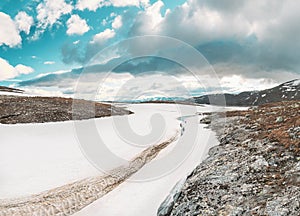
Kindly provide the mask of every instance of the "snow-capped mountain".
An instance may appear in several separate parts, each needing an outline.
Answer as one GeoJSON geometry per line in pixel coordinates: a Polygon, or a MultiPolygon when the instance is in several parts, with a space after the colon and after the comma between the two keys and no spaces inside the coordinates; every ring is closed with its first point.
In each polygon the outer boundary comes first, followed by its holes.
{"type": "MultiPolygon", "coordinates": [[[[290,100],[300,100],[300,79],[296,79],[282,84],[273,88],[260,91],[252,91],[244,92],[237,94],[224,94],[226,102],[226,105],[231,106],[254,106],[263,104],[267,103],[283,101],[290,100]]],[[[203,104],[211,104],[210,100],[211,102],[223,95],[217,94],[210,94],[212,95],[207,95],[196,97],[194,99],[196,103],[203,104]]]]}

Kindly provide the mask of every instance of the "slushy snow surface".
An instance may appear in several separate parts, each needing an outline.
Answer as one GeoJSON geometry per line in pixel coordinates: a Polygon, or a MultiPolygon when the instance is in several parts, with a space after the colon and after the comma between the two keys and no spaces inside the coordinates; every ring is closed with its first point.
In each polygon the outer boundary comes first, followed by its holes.
{"type": "MultiPolygon", "coordinates": [[[[79,216],[94,216],[102,215],[106,216],[120,215],[124,216],[145,215],[154,216],[160,204],[165,198],[176,183],[192,171],[205,157],[209,147],[218,144],[212,132],[199,123],[200,116],[195,112],[204,112],[217,111],[222,108],[209,106],[196,106],[165,104],[132,104],[126,106],[135,113],[128,116],[109,117],[92,120],[76,121],[76,124],[86,124],[93,121],[96,126],[98,134],[111,152],[125,160],[129,160],[147,147],[129,144],[118,132],[116,125],[120,122],[127,122],[130,130],[141,136],[149,134],[155,128],[161,126],[162,122],[153,120],[154,116],[158,114],[163,118],[164,128],[160,137],[148,143],[148,146],[165,141],[178,132],[183,135],[161,152],[156,159],[144,167],[137,173],[113,191],[74,215],[79,216]],[[182,138],[189,140],[190,133],[196,128],[197,136],[190,141],[195,143],[181,164],[176,164],[164,175],[156,176],[152,179],[147,179],[136,181],[150,165],[164,166],[166,164],[156,164],[163,158],[168,156],[182,138]]],[[[84,155],[75,128],[73,121],[65,122],[37,124],[0,125],[1,140],[0,145],[0,199],[17,198],[34,194],[89,177],[104,174],[101,170],[95,168],[84,155]]]]}

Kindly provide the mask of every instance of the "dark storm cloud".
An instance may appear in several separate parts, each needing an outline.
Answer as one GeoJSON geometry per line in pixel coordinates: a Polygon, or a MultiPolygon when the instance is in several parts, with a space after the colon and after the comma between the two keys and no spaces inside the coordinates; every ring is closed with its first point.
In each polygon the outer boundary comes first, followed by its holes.
{"type": "Polygon", "coordinates": [[[66,81],[68,80],[72,80],[72,84],[74,79],[75,80],[79,77],[83,70],[83,68],[78,68],[80,69],[73,69],[72,71],[60,74],[49,74],[44,76],[29,80],[20,82],[19,81],[18,86],[23,87],[27,86],[46,87],[58,86],[59,87],[64,87],[63,84],[64,82],[68,87],[69,85],[70,84],[66,81]],[[62,81],[63,79],[63,83],[62,81]]]}
{"type": "Polygon", "coordinates": [[[101,64],[89,66],[82,68],[74,69],[69,72],[64,73],[60,74],[50,74],[37,78],[26,81],[20,82],[19,85],[21,87],[28,86],[47,87],[56,86],[63,87],[62,85],[67,82],[66,86],[69,86],[70,82],[73,83],[78,79],[81,74],[107,73],[111,72],[118,73],[129,73],[133,75],[138,75],[146,73],[165,72],[173,74],[178,73],[183,73],[186,69],[182,66],[176,63],[166,59],[151,57],[145,57],[143,58],[139,58],[133,59],[129,61],[125,61],[121,64],[118,65],[119,59],[113,59],[105,64],[101,64]]]}

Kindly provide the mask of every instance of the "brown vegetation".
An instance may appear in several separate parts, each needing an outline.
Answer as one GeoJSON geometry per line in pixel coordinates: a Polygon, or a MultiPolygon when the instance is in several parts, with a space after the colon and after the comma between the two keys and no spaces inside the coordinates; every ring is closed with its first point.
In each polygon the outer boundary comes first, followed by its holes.
{"type": "Polygon", "coordinates": [[[283,145],[287,148],[293,148],[298,152],[300,149],[300,101],[283,101],[285,102],[272,103],[259,106],[251,109],[247,111],[232,111],[226,113],[228,117],[237,116],[245,116],[241,123],[253,125],[258,132],[256,136],[257,139],[262,139],[267,138],[271,141],[277,142],[283,145]]]}

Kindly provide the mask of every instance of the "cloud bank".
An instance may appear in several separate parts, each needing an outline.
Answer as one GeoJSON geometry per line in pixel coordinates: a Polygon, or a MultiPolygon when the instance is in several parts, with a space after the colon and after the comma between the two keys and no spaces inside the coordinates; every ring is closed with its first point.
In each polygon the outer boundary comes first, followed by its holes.
{"type": "Polygon", "coordinates": [[[0,81],[11,79],[16,77],[22,74],[29,74],[35,71],[34,70],[34,69],[28,66],[26,66],[21,64],[15,65],[17,66],[12,66],[8,61],[2,58],[0,58],[0,81]]]}

